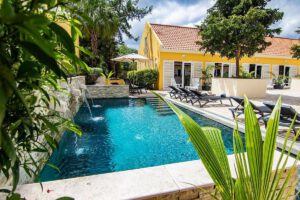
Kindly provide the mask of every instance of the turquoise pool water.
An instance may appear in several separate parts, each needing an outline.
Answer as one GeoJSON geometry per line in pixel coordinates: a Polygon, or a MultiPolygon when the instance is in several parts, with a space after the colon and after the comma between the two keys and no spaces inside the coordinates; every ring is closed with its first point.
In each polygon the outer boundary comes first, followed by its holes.
{"type": "MultiPolygon", "coordinates": [[[[82,106],[74,119],[77,124],[80,125],[84,133],[82,137],[79,137],[74,134],[69,132],[65,132],[59,144],[59,148],[50,157],[49,162],[57,166],[61,170],[59,172],[48,166],[44,167],[39,177],[41,181],[47,181],[75,177],[141,168],[193,160],[198,159],[198,157],[184,130],[177,117],[164,103],[155,99],[108,99],[104,100],[94,100],[94,106],[91,101],[92,118],[86,105],[82,106]]],[[[232,129],[187,110],[182,109],[202,126],[209,126],[216,127],[222,130],[223,139],[225,143],[227,154],[233,154],[232,139],[232,129]]]]}

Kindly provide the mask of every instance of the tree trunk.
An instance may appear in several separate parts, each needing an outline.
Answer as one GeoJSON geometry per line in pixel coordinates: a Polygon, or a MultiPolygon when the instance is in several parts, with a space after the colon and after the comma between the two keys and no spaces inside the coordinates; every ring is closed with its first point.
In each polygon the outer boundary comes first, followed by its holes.
{"type": "Polygon", "coordinates": [[[236,77],[239,78],[240,68],[239,69],[240,65],[240,58],[241,48],[239,45],[236,50],[235,61],[236,59],[236,77]]]}
{"type": "MultiPolygon", "coordinates": [[[[91,49],[94,56],[97,57],[98,49],[98,41],[97,34],[94,28],[92,28],[91,31],[91,49]]],[[[92,66],[95,67],[97,65],[95,57],[93,60],[92,58],[92,66]]]]}

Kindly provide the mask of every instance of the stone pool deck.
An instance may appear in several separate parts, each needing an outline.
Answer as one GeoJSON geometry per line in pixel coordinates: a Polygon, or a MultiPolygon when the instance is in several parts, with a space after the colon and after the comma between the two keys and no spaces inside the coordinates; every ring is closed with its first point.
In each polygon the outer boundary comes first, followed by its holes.
{"type": "MultiPolygon", "coordinates": [[[[214,185],[212,180],[200,160],[184,162],[159,166],[126,171],[74,178],[47,182],[43,183],[43,191],[39,183],[22,185],[18,186],[17,191],[27,200],[51,200],[66,196],[71,197],[77,200],[99,200],[136,199],[159,200],[169,200],[173,199],[184,200],[194,200],[199,199],[204,200],[208,200],[212,199],[208,193],[214,191],[214,185]],[[204,188],[207,192],[203,191],[204,188]]],[[[235,159],[232,154],[228,157],[233,179],[236,178],[234,167],[235,159]]],[[[284,173],[283,177],[285,177],[295,162],[294,158],[289,158],[284,173]]],[[[295,188],[297,181],[297,169],[290,180],[289,187],[295,188]]],[[[275,154],[273,169],[274,170],[281,154],[277,151],[275,154]]],[[[5,199],[4,195],[0,193],[0,199],[5,199]]],[[[288,199],[294,199],[294,192],[288,199]]]]}

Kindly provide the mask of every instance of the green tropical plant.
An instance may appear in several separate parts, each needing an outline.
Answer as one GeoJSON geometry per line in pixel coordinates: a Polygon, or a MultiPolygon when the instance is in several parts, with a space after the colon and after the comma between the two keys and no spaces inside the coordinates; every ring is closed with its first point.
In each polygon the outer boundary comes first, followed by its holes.
{"type": "Polygon", "coordinates": [[[8,180],[12,180],[12,191],[2,190],[0,191],[9,192],[7,199],[18,199],[19,194],[13,194],[18,184],[21,168],[25,171],[27,175],[33,179],[37,176],[41,168],[45,163],[53,167],[52,163],[46,163],[44,156],[38,157],[32,156],[38,154],[50,155],[51,151],[58,147],[58,138],[60,134],[64,129],[68,129],[80,135],[82,130],[71,121],[63,117],[56,109],[60,104],[59,96],[66,92],[59,83],[63,81],[67,81],[67,75],[72,69],[72,73],[81,70],[88,70],[88,66],[77,57],[75,52],[76,48],[74,43],[81,34],[77,26],[80,22],[69,17],[71,11],[65,1],[60,0],[56,1],[14,0],[0,0],[0,176],[5,176],[8,180]],[[71,37],[65,29],[60,26],[61,21],[71,26],[71,37]]]}
{"type": "Polygon", "coordinates": [[[117,16],[117,11],[110,5],[109,1],[103,0],[81,0],[73,6],[78,10],[77,14],[81,14],[78,16],[84,18],[82,26],[82,30],[85,34],[84,36],[90,39],[90,44],[91,50],[94,56],[98,56],[98,38],[100,37],[104,39],[108,39],[109,38],[117,33],[119,24],[117,16]]]}
{"type": "Polygon", "coordinates": [[[85,81],[86,79],[86,85],[94,85],[99,77],[100,76],[101,76],[103,70],[101,69],[103,68],[90,68],[90,70],[88,72],[84,73],[86,78],[85,81]]]}
{"type": "Polygon", "coordinates": [[[240,59],[244,56],[253,56],[256,52],[261,52],[272,43],[266,41],[266,37],[271,37],[281,32],[281,28],[274,28],[272,25],[282,19],[283,13],[276,9],[267,8],[267,5],[270,0],[217,0],[212,8],[208,9],[208,14],[203,23],[199,27],[199,34],[201,39],[198,43],[204,51],[213,54],[219,53],[221,57],[226,57],[230,59],[234,58],[236,62],[236,78],[240,75],[238,66],[240,65],[240,59]]]}
{"type": "Polygon", "coordinates": [[[153,84],[155,84],[158,79],[158,71],[154,69],[144,69],[146,70],[142,70],[136,71],[137,70],[129,71],[127,74],[128,81],[129,79],[131,83],[136,85],[146,87],[150,89],[153,88],[153,84]]]}
{"type": "Polygon", "coordinates": [[[154,69],[147,69],[143,71],[144,75],[144,84],[147,88],[151,89],[150,88],[152,89],[154,84],[157,82],[159,73],[158,74],[158,70],[154,69]]]}
{"type": "MultiPolygon", "coordinates": [[[[298,44],[294,44],[291,49],[291,50],[293,54],[293,58],[300,59],[300,45],[298,44]]],[[[299,34],[300,34],[300,26],[297,31],[295,32],[299,34]]]]}
{"type": "MultiPolygon", "coordinates": [[[[258,120],[248,99],[245,97],[245,142],[244,146],[237,125],[233,132],[233,138],[234,152],[236,161],[235,165],[236,179],[233,178],[230,168],[220,130],[212,127],[200,127],[195,121],[173,104],[159,97],[168,104],[177,115],[184,127],[200,158],[215,184],[217,193],[225,200],[230,200],[234,199],[243,200],[257,199],[261,200],[270,199],[288,199],[289,196],[294,194],[295,187],[288,188],[289,182],[297,169],[297,161],[300,159],[298,154],[292,167],[285,178],[283,174],[293,146],[300,133],[300,130],[293,139],[291,146],[287,148],[287,142],[291,132],[291,128],[288,130],[278,163],[274,163],[274,153],[276,150],[276,142],[280,117],[281,99],[279,98],[268,122],[265,139],[263,139],[258,120]],[[273,172],[273,165],[277,166],[273,172]],[[287,149],[287,156],[284,154],[287,149]]],[[[215,193],[211,194],[214,199],[218,199],[215,193]]],[[[294,122],[291,125],[292,128],[294,122]]]]}
{"type": "MultiPolygon", "coordinates": [[[[130,32],[131,26],[129,21],[141,19],[153,9],[147,6],[142,8],[139,7],[139,0],[81,0],[73,6],[76,11],[76,16],[83,19],[82,32],[87,33],[84,37],[82,43],[84,46],[92,51],[95,57],[91,60],[91,66],[96,67],[102,59],[106,64],[106,66],[111,67],[111,59],[117,55],[118,51],[118,45],[123,43],[123,36],[136,40],[139,38],[134,37],[130,32]],[[84,41],[85,40],[89,40],[89,42],[84,41]]],[[[89,56],[87,62],[91,59],[89,56]]]]}
{"type": "Polygon", "coordinates": [[[287,78],[287,77],[280,75],[276,77],[274,75],[275,78],[273,80],[274,84],[277,85],[284,85],[285,81],[287,78]]]}
{"type": "Polygon", "coordinates": [[[214,72],[215,65],[214,67],[214,65],[210,65],[208,66],[204,69],[202,71],[202,75],[201,79],[203,80],[203,89],[206,90],[210,90],[212,79],[214,72]]]}
{"type": "Polygon", "coordinates": [[[241,68],[239,70],[240,74],[239,78],[247,79],[251,79],[255,78],[255,71],[249,72],[245,70],[244,70],[243,66],[238,67],[241,68]]]}
{"type": "Polygon", "coordinates": [[[105,73],[101,72],[101,76],[108,80],[109,79],[113,76],[114,72],[112,71],[110,71],[105,73]]]}

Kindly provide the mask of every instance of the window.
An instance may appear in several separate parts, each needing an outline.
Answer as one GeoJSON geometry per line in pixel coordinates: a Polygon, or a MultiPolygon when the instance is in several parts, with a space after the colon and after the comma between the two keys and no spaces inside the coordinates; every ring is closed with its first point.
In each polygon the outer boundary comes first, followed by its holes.
{"type": "Polygon", "coordinates": [[[214,77],[222,77],[222,63],[215,63],[214,77]]]}
{"type": "Polygon", "coordinates": [[[262,78],[262,65],[252,64],[250,64],[249,67],[249,73],[253,74],[251,75],[254,76],[256,78],[262,78]]]}
{"type": "Polygon", "coordinates": [[[224,78],[228,78],[229,76],[230,69],[230,65],[229,64],[219,63],[215,63],[214,76],[215,77],[224,78]]]}
{"type": "Polygon", "coordinates": [[[290,67],[289,66],[285,66],[285,76],[289,77],[290,75],[290,67]]]}
{"type": "Polygon", "coordinates": [[[230,68],[229,64],[223,64],[223,76],[224,78],[228,78],[229,76],[229,72],[230,68]]]}
{"type": "Polygon", "coordinates": [[[279,75],[286,76],[290,76],[290,66],[288,66],[280,65],[279,68],[279,75]]]}
{"type": "Polygon", "coordinates": [[[261,65],[257,65],[256,68],[256,78],[262,78],[262,66],[261,65]]]}
{"type": "Polygon", "coordinates": [[[254,73],[255,74],[256,69],[256,65],[254,64],[250,64],[249,67],[249,73],[254,73]]]}
{"type": "Polygon", "coordinates": [[[289,76],[290,78],[290,66],[288,66],[280,65],[279,68],[279,76],[283,76],[286,77],[285,81],[286,85],[289,85],[290,80],[289,76]]]}
{"type": "Polygon", "coordinates": [[[182,84],[182,62],[174,62],[174,78],[176,82],[176,84],[182,84]]]}
{"type": "Polygon", "coordinates": [[[284,73],[284,67],[285,69],[284,65],[280,65],[279,68],[279,75],[282,75],[283,77],[284,73]]]}

